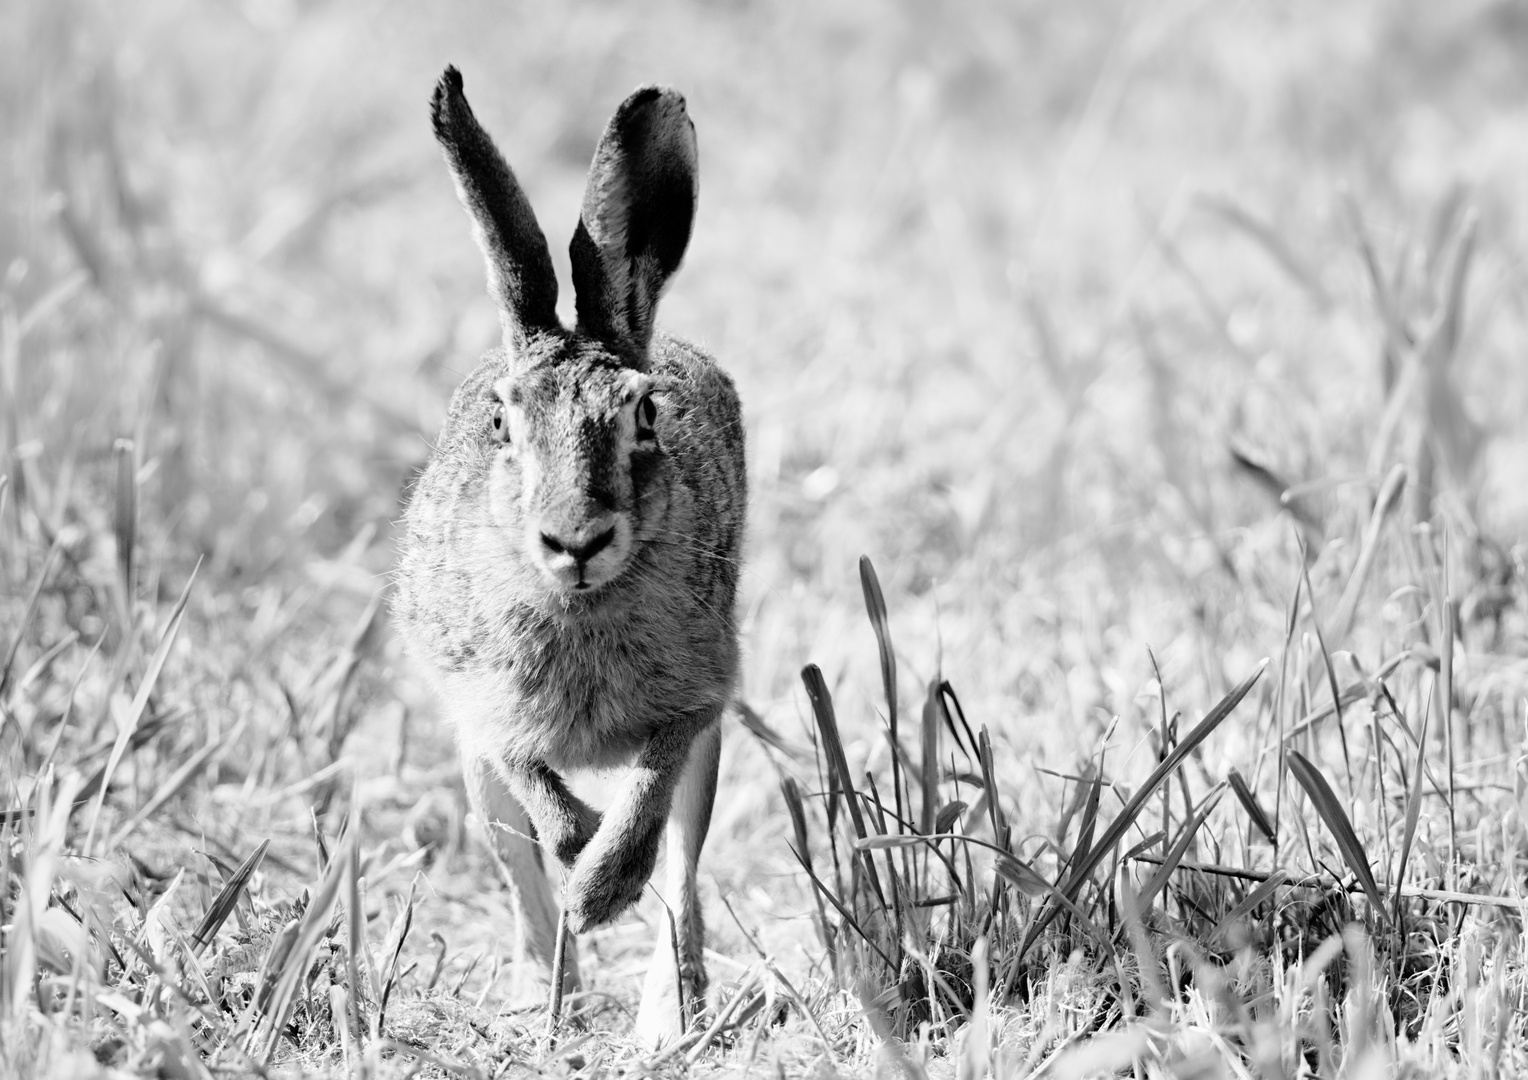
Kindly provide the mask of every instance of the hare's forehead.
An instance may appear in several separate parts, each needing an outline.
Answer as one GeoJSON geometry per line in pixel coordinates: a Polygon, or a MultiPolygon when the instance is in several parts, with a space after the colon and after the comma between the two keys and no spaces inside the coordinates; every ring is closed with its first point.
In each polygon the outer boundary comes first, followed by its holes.
{"type": "Polygon", "coordinates": [[[588,365],[574,362],[531,368],[500,379],[495,388],[500,398],[530,414],[572,414],[594,418],[613,417],[650,388],[648,376],[630,369],[588,365]]]}

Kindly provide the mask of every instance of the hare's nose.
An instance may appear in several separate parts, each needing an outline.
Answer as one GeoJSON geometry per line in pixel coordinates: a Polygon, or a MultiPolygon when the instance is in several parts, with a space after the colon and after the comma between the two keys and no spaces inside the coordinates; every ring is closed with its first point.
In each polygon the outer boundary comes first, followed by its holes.
{"type": "Polygon", "coordinates": [[[615,539],[615,527],[611,526],[581,544],[544,532],[540,534],[541,543],[547,551],[554,555],[567,554],[578,564],[586,563],[607,547],[615,539]]]}

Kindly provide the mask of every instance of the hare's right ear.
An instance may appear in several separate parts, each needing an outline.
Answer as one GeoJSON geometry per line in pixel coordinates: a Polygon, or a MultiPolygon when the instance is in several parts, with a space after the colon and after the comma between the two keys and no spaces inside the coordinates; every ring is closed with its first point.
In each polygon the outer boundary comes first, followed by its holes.
{"type": "Polygon", "coordinates": [[[431,108],[433,125],[456,184],[458,196],[473,219],[475,238],[486,260],[489,291],[499,305],[506,346],[514,351],[533,333],[561,329],[556,313],[557,283],[547,244],[536,217],[510,168],[476,118],[463,93],[462,76],[454,66],[448,66],[435,87],[431,108]]]}
{"type": "Polygon", "coordinates": [[[570,249],[579,328],[624,353],[633,367],[646,367],[656,305],[665,282],[679,265],[690,238],[697,193],[697,154],[694,130],[681,95],[670,88],[644,87],[631,94],[619,107],[603,135],[592,162],[580,218],[570,249]]]}

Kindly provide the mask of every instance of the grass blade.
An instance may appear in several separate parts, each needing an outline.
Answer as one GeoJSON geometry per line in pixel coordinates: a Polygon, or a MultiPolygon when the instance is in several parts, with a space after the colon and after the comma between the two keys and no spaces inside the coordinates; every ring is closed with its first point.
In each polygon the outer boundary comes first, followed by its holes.
{"type": "Polygon", "coordinates": [[[884,692],[888,713],[888,739],[891,751],[893,802],[898,822],[910,816],[904,805],[904,791],[906,783],[901,760],[902,754],[900,740],[896,661],[890,635],[888,614],[882,590],[870,559],[862,555],[859,561],[859,568],[866,609],[876,637],[884,692]]]}
{"type": "Polygon", "coordinates": [[[937,788],[941,725],[948,722],[944,714],[944,706],[941,689],[941,680],[936,676],[930,683],[922,714],[920,756],[920,778],[921,794],[919,830],[924,833],[934,831],[939,809],[939,798],[937,788]]]}
{"type": "Polygon", "coordinates": [[[223,924],[236,908],[238,901],[254,872],[259,867],[270,844],[270,838],[261,842],[228,879],[192,934],[192,946],[195,953],[200,954],[213,939],[223,924]]]}
{"type": "Polygon", "coordinates": [[[284,954],[272,969],[274,979],[269,997],[260,1011],[248,1036],[247,1051],[268,1062],[283,1031],[301,985],[306,978],[315,950],[328,931],[332,915],[339,898],[341,885],[351,873],[352,849],[358,846],[360,832],[357,808],[353,805],[339,846],[325,871],[302,918],[296,924],[284,954]]]}
{"type": "Polygon", "coordinates": [[[138,506],[134,441],[121,437],[113,445],[113,456],[116,464],[114,515],[113,521],[116,550],[118,617],[124,643],[132,635],[135,586],[135,555],[137,543],[138,506]]]}
{"type": "MultiPolygon", "coordinates": [[[[1425,752],[1431,711],[1429,698],[1424,708],[1417,739],[1417,752],[1412,779],[1412,787],[1407,798],[1402,841],[1398,862],[1393,880],[1395,885],[1394,904],[1394,915],[1397,926],[1401,921],[1401,889],[1415,836],[1421,806],[1424,775],[1426,771],[1425,752]]],[[[1396,707],[1392,698],[1389,702],[1393,711],[1396,707]]]]}
{"type": "Polygon", "coordinates": [[[1253,825],[1265,836],[1276,849],[1278,845],[1276,833],[1271,822],[1256,796],[1239,770],[1232,768],[1228,775],[1229,785],[1246,812],[1253,825]]]}
{"type": "Polygon", "coordinates": [[[62,549],[62,538],[55,538],[45,559],[42,570],[28,598],[27,604],[17,626],[15,635],[7,649],[4,661],[0,665],[0,695],[4,694],[9,685],[16,656],[35,615],[41,595],[51,575],[62,549]]]}
{"type": "MultiPolygon", "coordinates": [[[[883,960],[890,972],[896,973],[897,965],[859,923],[848,909],[840,900],[820,879],[810,867],[803,855],[792,847],[793,852],[797,857],[817,892],[832,905],[847,925],[883,960]]],[[[915,841],[919,838],[887,836],[883,839],[915,841]]],[[[863,851],[869,864],[868,854],[869,847],[863,851]]]]}
{"type": "Polygon", "coordinates": [[[103,770],[84,850],[92,852],[95,835],[111,776],[120,762],[137,727],[178,633],[189,597],[201,564],[198,560],[171,614],[158,646],[152,657],[127,715],[119,730],[109,758],[103,770]]]}
{"type": "Polygon", "coordinates": [[[1201,807],[1184,827],[1173,846],[1164,857],[1156,870],[1136,897],[1137,911],[1144,911],[1150,908],[1156,896],[1166,884],[1171,873],[1176,870],[1186,854],[1190,845],[1209,814],[1218,803],[1224,788],[1219,786],[1207,796],[1201,807]]]}
{"type": "Polygon", "coordinates": [[[810,752],[800,746],[791,744],[782,736],[755,710],[740,700],[734,707],[741,725],[760,742],[791,760],[801,764],[810,759],[810,752]]]}
{"type": "Polygon", "coordinates": [[[1078,838],[1071,859],[1073,864],[1086,858],[1092,849],[1100,801],[1100,795],[1103,785],[1095,778],[1090,778],[1086,784],[1088,791],[1083,810],[1083,816],[1078,828],[1078,838]]]}
{"type": "Polygon", "coordinates": [[[964,800],[956,800],[940,808],[934,822],[932,833],[945,833],[950,832],[954,825],[960,818],[969,806],[964,800]]]}
{"type": "Polygon", "coordinates": [[[996,781],[991,742],[987,729],[984,724],[977,735],[978,759],[981,767],[982,783],[982,793],[981,800],[985,801],[995,838],[1002,840],[1007,827],[1006,820],[1000,805],[999,788],[996,781]]]}
{"type": "Polygon", "coordinates": [[[1342,750],[1345,775],[1349,789],[1353,787],[1352,765],[1345,728],[1342,697],[1328,647],[1321,629],[1320,620],[1316,611],[1315,594],[1309,579],[1309,560],[1302,558],[1302,569],[1307,597],[1311,607],[1311,618],[1326,676],[1336,717],[1336,725],[1342,750]]]}
{"type": "Polygon", "coordinates": [[[898,738],[898,717],[896,683],[896,662],[890,636],[888,614],[883,594],[871,561],[867,556],[861,556],[859,563],[861,582],[867,610],[877,641],[884,692],[888,709],[888,720],[893,742],[898,738]]]}
{"type": "Polygon", "coordinates": [[[247,720],[240,720],[230,732],[219,741],[206,744],[189,759],[169,778],[161,784],[154,794],[107,842],[107,850],[119,847],[135,829],[155,813],[207,767],[220,761],[224,753],[237,743],[246,725],[247,720]]]}
{"type": "Polygon", "coordinates": [[[1209,935],[1208,940],[1213,941],[1220,940],[1238,923],[1269,898],[1290,879],[1284,870],[1275,870],[1219,921],[1209,935]]]}
{"type": "MultiPolygon", "coordinates": [[[[809,664],[802,670],[802,678],[815,716],[830,769],[830,785],[836,795],[843,795],[857,840],[863,840],[868,834],[850,773],[844,748],[838,729],[830,695],[820,669],[814,664],[809,664]]],[[[886,907],[885,897],[873,860],[868,853],[861,851],[861,855],[867,874],[881,906],[886,907]]]]}
{"type": "Polygon", "coordinates": [[[1363,848],[1354,831],[1350,820],[1330,785],[1312,763],[1299,752],[1291,749],[1288,753],[1288,767],[1309,797],[1318,813],[1336,841],[1339,851],[1357,878],[1381,922],[1388,923],[1388,916],[1379,890],[1363,848]]]}
{"type": "Polygon", "coordinates": [[[1405,488],[1408,472],[1404,465],[1398,463],[1393,466],[1380,487],[1360,544],[1359,554],[1337,606],[1337,610],[1330,623],[1332,641],[1340,645],[1345,641],[1352,627],[1361,594],[1373,565],[1383,525],[1398,502],[1405,488]]]}

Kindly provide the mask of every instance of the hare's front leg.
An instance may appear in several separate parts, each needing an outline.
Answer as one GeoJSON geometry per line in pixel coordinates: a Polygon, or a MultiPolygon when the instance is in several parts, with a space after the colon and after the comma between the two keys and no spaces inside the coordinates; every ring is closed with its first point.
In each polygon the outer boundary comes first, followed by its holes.
{"type": "Polygon", "coordinates": [[[514,796],[524,808],[535,828],[537,838],[565,867],[570,868],[600,827],[601,816],[570,791],[560,775],[545,763],[534,762],[530,764],[506,763],[502,766],[502,774],[514,796]]]}
{"type": "MultiPolygon", "coordinates": [[[[550,976],[556,938],[557,906],[530,818],[503,781],[496,764],[464,748],[461,755],[462,769],[471,808],[500,864],[516,922],[516,959],[528,960],[550,976]]],[[[576,959],[570,950],[565,967],[564,991],[576,991],[579,981],[576,959]]]]}
{"type": "Polygon", "coordinates": [[[638,756],[611,805],[606,810],[598,831],[576,862],[564,888],[569,930],[579,933],[612,920],[637,900],[653,872],[659,842],[669,815],[676,788],[689,762],[691,749],[698,736],[718,724],[719,707],[701,715],[678,718],[650,738],[638,756]]]}
{"type": "Polygon", "coordinates": [[[674,919],[678,941],[677,966],[666,919],[660,919],[653,957],[647,973],[634,1031],[638,1041],[655,1048],[682,1036],[691,1018],[700,1011],[707,984],[703,955],[704,927],[698,899],[696,872],[698,857],[708,829],[716,788],[720,749],[720,725],[714,722],[695,739],[683,774],[676,789],[667,825],[664,899],[674,919]]]}

